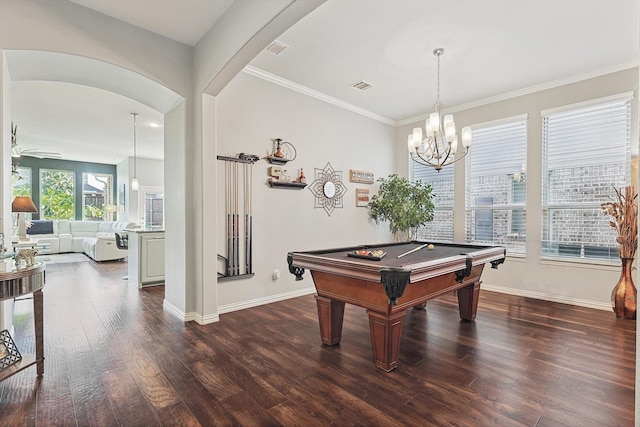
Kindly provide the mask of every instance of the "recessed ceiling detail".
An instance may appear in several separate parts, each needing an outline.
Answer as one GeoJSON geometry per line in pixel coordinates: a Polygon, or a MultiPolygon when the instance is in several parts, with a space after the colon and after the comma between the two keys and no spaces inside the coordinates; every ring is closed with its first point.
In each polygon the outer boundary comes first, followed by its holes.
{"type": "Polygon", "coordinates": [[[374,86],[369,83],[362,80],[352,84],[351,86],[355,88],[363,91],[369,89],[373,87],[374,86]]]}
{"type": "Polygon", "coordinates": [[[289,46],[277,40],[275,40],[269,45],[264,50],[275,55],[279,54],[289,46]]]}

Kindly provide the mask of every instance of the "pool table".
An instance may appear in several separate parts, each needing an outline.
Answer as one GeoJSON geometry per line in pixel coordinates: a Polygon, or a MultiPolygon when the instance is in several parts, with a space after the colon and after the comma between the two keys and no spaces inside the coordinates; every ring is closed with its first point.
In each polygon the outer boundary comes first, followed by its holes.
{"type": "Polygon", "coordinates": [[[433,243],[430,247],[426,242],[410,241],[405,242],[355,246],[342,248],[288,253],[287,258],[290,272],[296,276],[296,280],[301,280],[306,268],[310,270],[317,292],[316,298],[322,343],[331,346],[340,344],[345,303],[353,304],[367,309],[369,320],[374,362],[377,367],[388,372],[397,367],[403,323],[408,308],[424,308],[428,300],[452,291],[457,290],[460,316],[463,320],[471,321],[475,319],[478,301],[481,275],[485,264],[490,262],[494,269],[505,260],[506,249],[502,247],[461,244],[433,243]]]}

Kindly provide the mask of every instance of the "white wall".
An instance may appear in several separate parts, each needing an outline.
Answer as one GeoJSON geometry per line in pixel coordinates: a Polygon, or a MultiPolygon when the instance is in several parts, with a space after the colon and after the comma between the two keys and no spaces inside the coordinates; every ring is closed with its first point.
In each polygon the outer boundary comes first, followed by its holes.
{"type": "MultiPolygon", "coordinates": [[[[541,259],[541,235],[542,211],[540,205],[542,198],[542,131],[541,110],[557,107],[631,91],[637,95],[638,83],[638,69],[634,68],[583,81],[565,85],[454,113],[458,128],[522,114],[528,114],[527,181],[527,234],[526,257],[508,256],[506,262],[498,270],[486,269],[483,275],[484,288],[555,301],[605,309],[610,309],[610,294],[619,277],[620,269],[618,265],[589,263],[579,263],[574,261],[541,259]]],[[[456,241],[464,241],[465,213],[464,183],[465,177],[465,162],[455,163],[455,184],[454,235],[456,241]]],[[[406,136],[415,123],[397,129],[397,155],[407,158],[406,136]]],[[[636,101],[632,105],[632,153],[638,154],[638,109],[636,101]]],[[[405,165],[401,172],[406,175],[409,169],[405,165]]]]}
{"type": "MultiPolygon", "coordinates": [[[[136,169],[136,173],[139,183],[139,188],[146,187],[153,187],[164,188],[164,162],[160,160],[141,158],[137,158],[136,169]]],[[[127,221],[142,225],[142,214],[139,210],[139,204],[140,191],[131,190],[130,183],[133,176],[133,159],[131,156],[128,160],[129,170],[129,178],[126,182],[126,193],[128,216],[127,221]]]]}
{"type": "MultiPolygon", "coordinates": [[[[0,104],[0,125],[2,140],[11,142],[11,82],[7,66],[4,55],[0,55],[0,61],[2,61],[2,67],[0,67],[0,91],[3,95],[0,104]]],[[[11,166],[0,168],[0,178],[2,194],[8,194],[8,197],[0,197],[0,232],[4,233],[5,239],[5,248],[10,244],[10,240],[13,233],[12,225],[13,219],[10,207],[11,205],[11,166]]],[[[12,328],[13,304],[13,300],[8,300],[0,303],[0,330],[8,329],[12,328]]],[[[0,144],[0,165],[11,164],[11,160],[10,143],[8,144],[0,144]]]]}
{"type": "MultiPolygon", "coordinates": [[[[118,189],[124,184],[125,188],[126,208],[124,212],[118,212],[118,220],[131,222],[140,224],[141,220],[141,216],[138,211],[139,205],[138,199],[139,191],[132,191],[130,186],[133,175],[133,157],[128,157],[121,161],[117,166],[117,175],[118,189]]],[[[164,162],[160,160],[140,158],[138,156],[136,170],[140,187],[153,187],[164,188],[164,162]]]]}
{"type": "MultiPolygon", "coordinates": [[[[197,288],[197,284],[190,281],[194,264],[188,264],[187,251],[189,244],[187,230],[193,228],[192,224],[188,223],[185,213],[192,207],[187,206],[186,199],[187,178],[186,174],[172,174],[166,159],[171,158],[173,164],[186,164],[187,153],[183,148],[186,144],[187,127],[185,127],[187,112],[186,102],[182,102],[171,111],[165,115],[164,151],[165,155],[165,196],[165,224],[170,225],[165,230],[165,259],[165,296],[164,307],[180,316],[184,314],[189,303],[188,299],[193,292],[192,288],[197,288]]],[[[191,307],[195,306],[191,301],[191,307]]]]}
{"type": "MultiPolygon", "coordinates": [[[[218,283],[218,299],[221,313],[264,301],[301,292],[313,291],[313,283],[308,272],[303,281],[296,282],[288,270],[286,255],[288,251],[317,249],[387,241],[391,238],[386,225],[378,226],[368,220],[367,209],[355,206],[355,188],[370,188],[372,196],[377,190],[377,185],[350,183],[348,175],[350,169],[373,171],[376,179],[393,173],[394,157],[394,128],[246,74],[241,73],[216,98],[218,155],[235,155],[240,152],[256,154],[263,158],[272,147],[271,138],[281,138],[292,143],[297,151],[297,158],[284,167],[294,176],[300,168],[304,169],[308,185],[314,180],[314,168],[322,169],[329,161],[334,169],[342,171],[342,181],[347,188],[343,201],[343,208],[334,210],[330,217],[323,209],[314,208],[315,197],[308,188],[300,190],[270,188],[267,183],[269,163],[265,160],[258,161],[253,167],[253,267],[255,278],[218,283]],[[273,282],[271,277],[274,269],[280,269],[281,279],[273,282]]],[[[224,163],[218,160],[217,252],[224,255],[226,251],[224,207],[224,163]]],[[[209,212],[206,221],[213,224],[214,212],[209,212]]],[[[206,162],[217,162],[212,158],[206,162]]]]}

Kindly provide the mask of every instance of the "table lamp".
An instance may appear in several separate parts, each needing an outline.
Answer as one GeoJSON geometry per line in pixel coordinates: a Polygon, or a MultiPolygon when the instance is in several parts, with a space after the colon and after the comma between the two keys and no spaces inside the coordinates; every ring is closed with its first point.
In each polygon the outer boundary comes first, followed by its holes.
{"type": "Polygon", "coordinates": [[[25,216],[23,215],[26,213],[36,213],[38,212],[35,205],[32,200],[30,196],[18,196],[13,199],[12,205],[12,212],[17,213],[18,221],[18,236],[20,241],[24,241],[28,240],[26,236],[25,216]]]}

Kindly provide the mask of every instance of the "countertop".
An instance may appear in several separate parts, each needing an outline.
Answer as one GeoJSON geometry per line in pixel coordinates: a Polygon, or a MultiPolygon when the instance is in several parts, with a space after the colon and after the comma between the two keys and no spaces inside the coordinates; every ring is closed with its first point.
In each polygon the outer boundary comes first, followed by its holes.
{"type": "Polygon", "coordinates": [[[126,228],[123,230],[128,232],[145,233],[154,233],[162,232],[166,231],[162,228],[126,228]]]}

